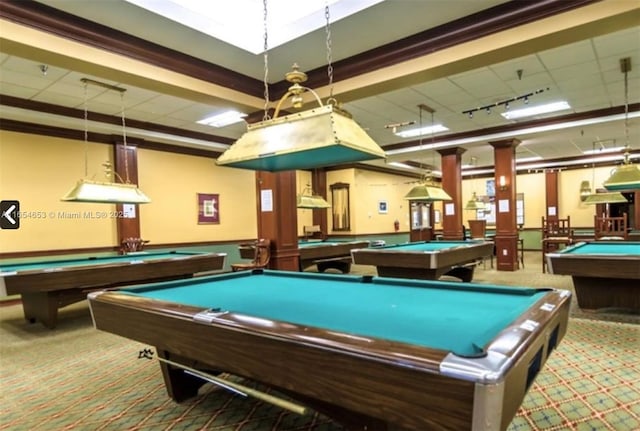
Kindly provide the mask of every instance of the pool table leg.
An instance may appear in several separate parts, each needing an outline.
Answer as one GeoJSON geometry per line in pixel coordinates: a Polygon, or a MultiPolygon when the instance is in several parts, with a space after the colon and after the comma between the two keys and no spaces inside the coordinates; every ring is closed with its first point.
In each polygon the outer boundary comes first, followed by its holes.
{"type": "Polygon", "coordinates": [[[619,308],[640,311],[640,290],[637,279],[607,278],[601,278],[572,276],[578,306],[582,309],[587,310],[594,310],[606,308],[619,308]]]}
{"type": "Polygon", "coordinates": [[[31,323],[39,321],[45,326],[50,329],[54,329],[57,323],[58,307],[57,300],[55,292],[29,292],[27,293],[22,293],[21,297],[25,319],[31,323]]]}
{"type": "Polygon", "coordinates": [[[455,267],[448,271],[445,275],[452,276],[460,279],[464,282],[472,282],[475,265],[471,266],[461,266],[455,267]]]}
{"type": "Polygon", "coordinates": [[[338,270],[347,275],[350,271],[352,261],[350,256],[347,257],[343,257],[326,259],[320,259],[313,262],[316,263],[318,271],[322,273],[331,268],[338,270]]]}
{"type": "MultiPolygon", "coordinates": [[[[197,395],[200,387],[206,383],[204,380],[186,373],[181,369],[172,366],[164,362],[160,361],[161,370],[167,392],[170,398],[177,402],[181,402],[197,395]]],[[[189,366],[195,368],[193,361],[170,353],[164,350],[156,349],[158,357],[189,366]]]]}
{"type": "Polygon", "coordinates": [[[32,323],[39,321],[46,327],[53,330],[57,324],[58,310],[63,307],[86,299],[88,291],[82,288],[77,289],[66,289],[50,291],[28,292],[22,293],[21,297],[25,319],[32,323]]]}

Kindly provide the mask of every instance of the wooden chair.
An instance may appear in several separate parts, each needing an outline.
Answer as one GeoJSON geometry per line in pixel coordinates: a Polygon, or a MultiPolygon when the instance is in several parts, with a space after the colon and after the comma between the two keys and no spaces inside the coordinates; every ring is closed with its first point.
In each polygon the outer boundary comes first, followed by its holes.
{"type": "MultiPolygon", "coordinates": [[[[469,239],[474,240],[487,240],[486,235],[486,220],[468,220],[469,226],[469,239]]],[[[491,254],[490,259],[491,268],[493,268],[493,258],[495,254],[495,241],[494,244],[494,252],[491,254]]],[[[486,256],[482,258],[483,265],[486,269],[486,256]]]]}
{"type": "Polygon", "coordinates": [[[486,233],[486,220],[468,220],[469,224],[470,236],[471,239],[485,239],[486,233]]]}
{"type": "Polygon", "coordinates": [[[594,216],[594,232],[595,240],[628,240],[628,227],[627,214],[625,213],[620,217],[602,217],[594,216]]]}
{"type": "Polygon", "coordinates": [[[139,252],[144,250],[144,246],[150,241],[139,238],[129,237],[122,240],[120,251],[123,254],[135,252],[139,252]]]}
{"type": "Polygon", "coordinates": [[[270,249],[271,243],[269,239],[261,239],[256,241],[254,245],[255,249],[255,253],[252,261],[247,263],[239,263],[231,265],[232,271],[252,270],[253,269],[265,268],[268,266],[270,258],[270,249]]]}
{"type": "Polygon", "coordinates": [[[572,233],[570,223],[570,215],[566,219],[554,218],[547,218],[546,220],[544,216],[542,218],[542,273],[546,272],[546,254],[557,250],[562,246],[566,246],[572,244],[572,233]]]}
{"type": "Polygon", "coordinates": [[[322,231],[319,225],[311,225],[309,226],[303,226],[303,230],[304,238],[305,240],[312,239],[320,239],[324,240],[326,237],[322,231]]]}

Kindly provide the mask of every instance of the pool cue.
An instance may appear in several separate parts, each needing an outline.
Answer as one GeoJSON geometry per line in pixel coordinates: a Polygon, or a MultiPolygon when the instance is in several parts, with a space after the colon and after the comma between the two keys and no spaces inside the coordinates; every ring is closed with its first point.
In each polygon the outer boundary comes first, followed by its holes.
{"type": "Polygon", "coordinates": [[[172,361],[158,357],[157,360],[182,369],[187,373],[207,381],[215,385],[226,389],[243,396],[251,396],[266,402],[291,411],[300,415],[304,415],[308,412],[308,408],[290,401],[245,386],[232,381],[226,380],[172,361]]]}

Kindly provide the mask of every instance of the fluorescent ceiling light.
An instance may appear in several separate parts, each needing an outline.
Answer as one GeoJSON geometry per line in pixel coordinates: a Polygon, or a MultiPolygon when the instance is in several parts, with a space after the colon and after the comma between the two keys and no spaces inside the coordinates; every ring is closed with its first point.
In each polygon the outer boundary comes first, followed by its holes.
{"type": "Polygon", "coordinates": [[[389,162],[388,165],[401,168],[415,170],[420,169],[418,168],[404,163],[398,162],[389,162]]]}
{"type": "Polygon", "coordinates": [[[450,129],[440,124],[419,128],[405,130],[396,132],[395,134],[403,138],[407,138],[419,136],[434,133],[447,131],[450,129]]]}
{"type": "MultiPolygon", "coordinates": [[[[215,38],[255,54],[262,54],[264,47],[264,9],[262,0],[205,1],[199,0],[126,0],[128,2],[215,38]]],[[[331,22],[339,20],[381,2],[383,0],[308,0],[292,2],[291,0],[269,0],[267,7],[268,48],[271,49],[325,26],[325,3],[329,1],[331,22]]]]}
{"type": "MultiPolygon", "coordinates": [[[[509,131],[448,140],[439,142],[434,144],[430,144],[429,149],[433,150],[441,148],[450,148],[471,143],[516,137],[526,134],[534,134],[557,130],[561,130],[574,127],[579,127],[587,125],[599,124],[614,121],[625,120],[625,114],[616,114],[608,116],[570,121],[563,123],[548,124],[543,126],[535,126],[509,131]]],[[[414,146],[386,151],[387,157],[403,155],[404,158],[407,154],[424,150],[419,144],[414,146]]],[[[628,114],[628,119],[636,118],[640,117],[640,111],[635,111],[628,114]]]]}
{"type": "Polygon", "coordinates": [[[535,161],[542,160],[542,157],[538,156],[534,156],[530,157],[518,158],[516,160],[516,163],[522,163],[531,162],[535,161]]]}
{"type": "MultiPolygon", "coordinates": [[[[579,159],[567,161],[562,161],[538,163],[522,166],[517,166],[517,171],[535,170],[560,166],[577,165],[590,165],[596,163],[608,163],[620,161],[624,159],[624,155],[611,155],[609,156],[605,156],[583,159],[579,159]]],[[[462,172],[463,177],[493,173],[495,169],[489,168],[483,169],[471,170],[462,172]]],[[[640,154],[630,154],[630,160],[636,159],[640,159],[640,154]]]]}
{"type": "MultiPolygon", "coordinates": [[[[580,159],[573,160],[567,161],[561,161],[542,163],[534,164],[523,166],[518,166],[518,170],[529,169],[538,169],[558,166],[579,165],[590,165],[596,163],[606,163],[622,161],[625,157],[622,155],[610,155],[608,156],[604,156],[580,159]]],[[[630,154],[630,160],[640,158],[640,154],[630,154]]]]}
{"type": "Polygon", "coordinates": [[[559,102],[555,102],[543,105],[534,106],[520,109],[512,110],[501,113],[502,116],[507,119],[515,119],[538,115],[548,113],[569,109],[571,108],[569,104],[565,101],[561,101],[559,102]]]}
{"type": "Polygon", "coordinates": [[[594,149],[582,151],[582,153],[586,155],[599,154],[606,153],[619,152],[623,151],[626,147],[620,146],[618,147],[604,148],[594,149]]]}
{"type": "Polygon", "coordinates": [[[494,169],[491,169],[487,168],[485,169],[478,169],[466,171],[462,173],[462,176],[468,176],[481,175],[490,173],[494,173],[494,169]]]}
{"type": "Polygon", "coordinates": [[[241,113],[237,111],[231,110],[232,111],[227,111],[220,114],[214,115],[198,121],[197,123],[207,125],[214,127],[222,127],[240,122],[248,114],[241,113]]]}

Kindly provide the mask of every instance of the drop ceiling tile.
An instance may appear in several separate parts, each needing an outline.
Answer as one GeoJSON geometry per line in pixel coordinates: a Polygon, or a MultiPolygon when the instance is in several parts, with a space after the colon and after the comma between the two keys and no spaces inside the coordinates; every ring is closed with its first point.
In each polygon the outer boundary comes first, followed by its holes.
{"type": "Polygon", "coordinates": [[[551,70],[558,69],[580,63],[584,63],[592,61],[595,59],[595,52],[590,40],[586,40],[580,42],[574,43],[538,53],[539,58],[546,69],[551,70]]]}

